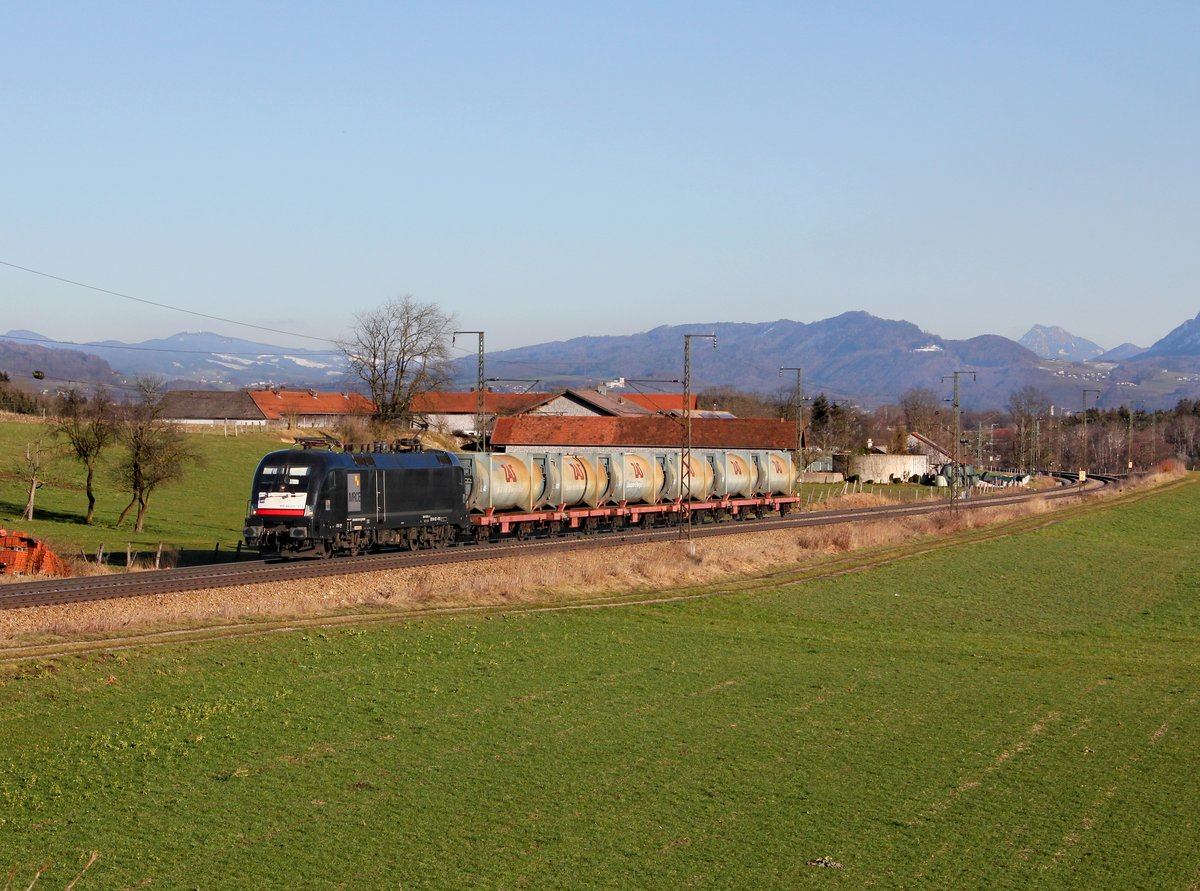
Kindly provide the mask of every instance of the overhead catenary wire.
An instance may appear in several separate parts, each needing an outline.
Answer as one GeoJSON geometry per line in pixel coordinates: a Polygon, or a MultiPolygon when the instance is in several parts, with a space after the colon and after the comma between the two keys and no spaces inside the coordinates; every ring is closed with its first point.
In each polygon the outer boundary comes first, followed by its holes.
{"type": "MultiPolygon", "coordinates": [[[[96,349],[123,350],[146,352],[159,352],[171,354],[188,354],[214,356],[264,356],[263,350],[249,352],[202,350],[162,347],[149,347],[142,345],[115,343],[89,343],[59,340],[41,337],[37,338],[8,334],[4,334],[0,336],[0,341],[19,341],[34,344],[51,344],[84,348],[89,350],[96,349]]],[[[314,350],[307,348],[295,348],[317,355],[329,355],[340,354],[340,349],[314,350]]],[[[286,347],[272,347],[282,353],[288,352],[286,347]]]]}
{"type": "Polygon", "coordinates": [[[287,336],[337,345],[338,342],[329,338],[308,335],[236,320],[172,305],[77,281],[0,259],[0,265],[56,281],[140,303],[225,323],[287,336]]]}

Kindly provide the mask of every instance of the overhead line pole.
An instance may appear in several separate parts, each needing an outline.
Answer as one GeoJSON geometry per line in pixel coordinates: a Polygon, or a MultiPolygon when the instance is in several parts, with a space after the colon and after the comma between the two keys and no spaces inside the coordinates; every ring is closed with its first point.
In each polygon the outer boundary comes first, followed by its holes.
{"type": "Polygon", "coordinates": [[[680,483],[680,495],[687,538],[691,541],[691,529],[690,506],[692,434],[691,387],[691,339],[696,338],[710,338],[713,348],[717,348],[717,338],[715,333],[708,334],[684,334],[684,399],[685,431],[684,442],[681,450],[680,483]]]}
{"type": "Polygon", "coordinates": [[[941,381],[953,377],[953,399],[954,439],[953,471],[951,485],[951,503],[955,505],[957,498],[958,478],[961,465],[960,454],[961,426],[960,399],[960,376],[969,374],[974,382],[976,378],[976,371],[956,371],[949,375],[944,375],[941,381]]]}
{"type": "Polygon", "coordinates": [[[1082,423],[1082,432],[1083,436],[1081,477],[1087,473],[1088,465],[1087,411],[1087,397],[1089,393],[1094,393],[1098,398],[1101,392],[1099,389],[1084,388],[1082,392],[1082,402],[1083,406],[1082,423]]]}
{"type": "Polygon", "coordinates": [[[452,345],[456,336],[473,334],[478,336],[478,350],[476,396],[475,436],[477,453],[484,452],[486,407],[485,396],[485,331],[454,331],[452,338],[452,345]]]}
{"type": "Polygon", "coordinates": [[[796,451],[797,459],[800,463],[800,471],[804,470],[803,449],[803,400],[802,367],[779,367],[779,374],[782,378],[784,371],[796,371],[796,385],[794,393],[796,437],[796,451]]]}

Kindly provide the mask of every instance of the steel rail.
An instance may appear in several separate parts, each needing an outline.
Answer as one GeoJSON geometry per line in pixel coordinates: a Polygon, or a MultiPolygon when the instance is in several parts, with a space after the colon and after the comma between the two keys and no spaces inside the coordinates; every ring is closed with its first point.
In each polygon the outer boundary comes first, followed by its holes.
{"type": "MultiPolygon", "coordinates": [[[[0,586],[0,610],[64,604],[258,584],[322,578],[419,567],[490,560],[519,555],[541,554],[633,544],[680,540],[682,526],[639,529],[632,528],[570,537],[548,537],[477,544],[462,544],[442,549],[385,552],[350,558],[279,561],[258,560],[193,567],[60,579],[47,579],[0,586]]],[[[800,512],[780,517],[726,521],[695,525],[690,530],[692,538],[793,529],[930,513],[952,509],[978,509],[1039,498],[1059,498],[1077,495],[1093,483],[1100,487],[1116,481],[1114,477],[1092,477],[1084,484],[1065,474],[1056,474],[1064,483],[1052,491],[999,494],[955,501],[906,502],[872,507],[800,512]]]]}

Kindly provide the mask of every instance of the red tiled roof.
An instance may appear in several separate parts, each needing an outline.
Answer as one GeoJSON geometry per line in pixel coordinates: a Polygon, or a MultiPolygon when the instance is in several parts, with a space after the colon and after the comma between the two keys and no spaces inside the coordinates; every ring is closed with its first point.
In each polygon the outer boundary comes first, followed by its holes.
{"type": "Polygon", "coordinates": [[[266,418],[272,420],[283,418],[289,414],[306,415],[368,415],[375,411],[374,404],[364,396],[354,393],[325,393],[301,390],[262,390],[250,392],[250,396],[266,418]]]}
{"type": "MultiPolygon", "coordinates": [[[[684,436],[682,419],[659,416],[637,417],[573,417],[525,415],[497,419],[490,441],[496,446],[533,445],[575,447],[680,447],[684,436]]],[[[790,421],[749,418],[711,419],[692,418],[692,444],[694,448],[790,449],[795,447],[795,424],[790,421]]]]}
{"type": "MultiPolygon", "coordinates": [[[[632,402],[652,411],[679,412],[684,411],[684,394],[680,393],[652,394],[644,394],[627,393],[621,395],[626,400],[632,402]]],[[[695,411],[698,406],[698,395],[690,394],[690,408],[695,411]]]]}
{"type": "MultiPolygon", "coordinates": [[[[423,414],[456,414],[473,415],[477,408],[477,394],[473,392],[460,393],[446,392],[429,392],[418,396],[412,403],[412,412],[423,414]]],[[[557,397],[560,393],[500,393],[486,392],[485,397],[485,414],[512,414],[528,411],[549,400],[557,397]]]]}
{"type": "Polygon", "coordinates": [[[567,389],[563,395],[568,398],[573,398],[599,413],[603,415],[620,416],[639,416],[651,413],[642,405],[629,400],[626,394],[612,393],[602,394],[595,390],[567,389]]]}

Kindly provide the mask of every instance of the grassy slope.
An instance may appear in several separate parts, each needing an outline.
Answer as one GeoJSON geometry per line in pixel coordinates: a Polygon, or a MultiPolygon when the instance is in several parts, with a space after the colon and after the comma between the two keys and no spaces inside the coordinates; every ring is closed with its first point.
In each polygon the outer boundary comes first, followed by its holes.
{"type": "MultiPolygon", "coordinates": [[[[121,530],[114,525],[120,510],[128,503],[129,495],[119,490],[107,468],[98,471],[96,479],[97,509],[93,526],[81,523],[86,512],[85,473],[80,463],[63,458],[53,467],[49,482],[38,491],[33,523],[18,519],[26,504],[27,484],[18,476],[18,457],[24,454],[26,444],[44,432],[39,424],[0,421],[0,454],[10,456],[0,467],[0,527],[21,529],[44,539],[63,553],[77,556],[82,548],[92,555],[101,543],[124,558],[125,543],[133,543],[144,552],[153,551],[160,542],[182,549],[193,559],[210,557],[216,542],[224,549],[233,548],[240,538],[254,468],[261,456],[272,449],[286,447],[278,435],[244,432],[236,437],[223,437],[220,431],[190,434],[194,444],[204,458],[204,466],[187,468],[185,481],[161,488],[152,495],[144,533],[133,533],[131,518],[121,530]]],[[[104,454],[105,461],[116,461],[119,449],[114,446],[104,454]]]]}
{"type": "Polygon", "coordinates": [[[803,586],[667,606],[447,620],[136,651],[19,667],[0,687],[0,867],[15,864],[20,887],[48,860],[45,887],[63,887],[96,849],[101,856],[79,887],[334,887],[756,887],[837,886],[1188,887],[1200,879],[1195,738],[1199,732],[1200,582],[1193,525],[1200,482],[1030,534],[803,586]],[[826,856],[841,868],[808,865],[826,856]]]}

